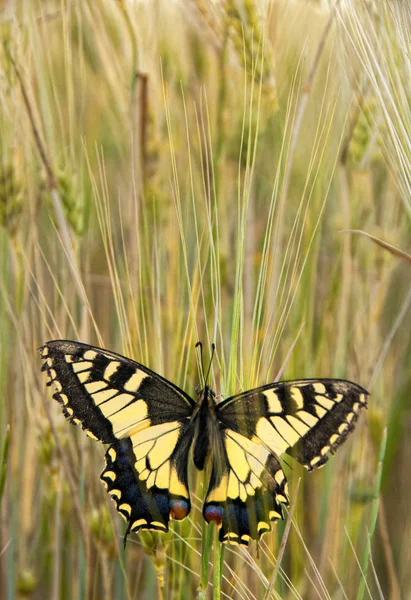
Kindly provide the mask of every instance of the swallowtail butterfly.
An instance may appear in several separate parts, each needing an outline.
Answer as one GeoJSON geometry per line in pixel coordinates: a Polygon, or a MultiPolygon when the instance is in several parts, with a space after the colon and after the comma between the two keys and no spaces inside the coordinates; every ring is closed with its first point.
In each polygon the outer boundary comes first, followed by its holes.
{"type": "Polygon", "coordinates": [[[89,436],[107,445],[106,464],[101,476],[120,513],[128,523],[127,534],[146,529],[167,532],[170,519],[184,519],[191,508],[187,473],[192,464],[201,471],[210,464],[210,480],[203,508],[205,521],[218,523],[220,541],[245,545],[270,530],[270,522],[283,517],[282,506],[288,504],[287,481],[278,457],[288,452],[309,470],[321,467],[352,432],[361,410],[367,403],[368,392],[356,383],[337,379],[306,379],[273,383],[235,395],[219,403],[206,381],[196,401],[174,384],[141,364],[111,351],[72,341],[48,341],[40,350],[49,379],[48,385],[55,388],[54,398],[62,405],[63,413],[72,423],[80,424],[89,436]]]}

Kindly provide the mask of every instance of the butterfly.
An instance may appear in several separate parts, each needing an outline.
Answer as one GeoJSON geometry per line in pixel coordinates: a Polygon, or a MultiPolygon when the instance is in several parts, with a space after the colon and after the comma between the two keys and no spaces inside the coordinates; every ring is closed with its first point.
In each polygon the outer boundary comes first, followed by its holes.
{"type": "Polygon", "coordinates": [[[90,437],[108,445],[105,456],[106,464],[101,477],[119,512],[128,523],[125,540],[129,533],[144,530],[167,532],[170,519],[181,520],[188,516],[191,506],[187,472],[192,464],[200,471],[209,468],[209,483],[203,507],[204,520],[218,524],[220,541],[246,545],[271,529],[270,522],[283,518],[283,505],[288,506],[288,488],[280,457],[286,452],[310,470],[321,467],[352,432],[361,409],[367,406],[368,391],[355,383],[338,379],[305,379],[272,383],[235,395],[217,403],[215,393],[207,384],[207,376],[196,401],[174,384],[145,366],[112,351],[73,341],[57,340],[48,342],[40,348],[43,366],[55,391],[53,396],[61,405],[66,418],[82,427],[90,437]]]}

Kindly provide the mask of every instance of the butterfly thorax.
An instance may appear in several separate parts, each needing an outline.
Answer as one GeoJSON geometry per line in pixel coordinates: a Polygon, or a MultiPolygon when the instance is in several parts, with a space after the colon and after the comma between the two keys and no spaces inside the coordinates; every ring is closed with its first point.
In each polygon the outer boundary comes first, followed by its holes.
{"type": "Polygon", "coordinates": [[[211,447],[219,443],[219,425],[216,412],[215,392],[209,386],[205,386],[199,393],[199,397],[192,417],[192,421],[194,429],[194,434],[193,457],[195,466],[200,470],[203,470],[207,459],[210,453],[211,447]]]}

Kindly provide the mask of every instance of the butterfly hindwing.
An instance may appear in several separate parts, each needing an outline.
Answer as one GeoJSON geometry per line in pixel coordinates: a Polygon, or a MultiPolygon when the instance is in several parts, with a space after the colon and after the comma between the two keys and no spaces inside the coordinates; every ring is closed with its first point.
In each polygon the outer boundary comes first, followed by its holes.
{"type": "Polygon", "coordinates": [[[277,457],[256,439],[251,440],[233,430],[223,429],[221,433],[221,447],[219,452],[214,454],[210,483],[203,510],[203,515],[207,522],[215,521],[220,528],[219,535],[220,541],[247,545],[251,539],[258,539],[262,534],[270,529],[269,521],[283,518],[282,504],[288,505],[288,490],[285,476],[277,457]]]}
{"type": "Polygon", "coordinates": [[[147,529],[167,532],[170,517],[179,520],[188,515],[191,507],[188,490],[187,475],[187,464],[188,452],[185,447],[186,440],[176,447],[173,457],[167,457],[162,466],[163,472],[159,469],[150,471],[155,474],[152,481],[140,479],[135,467],[135,450],[130,438],[113,443],[106,452],[106,467],[100,477],[106,485],[108,492],[114,500],[118,511],[128,523],[127,536],[130,531],[137,532],[142,529],[147,529]]]}
{"type": "Polygon", "coordinates": [[[187,458],[192,436],[189,424],[194,404],[193,400],[176,386],[142,365],[115,353],[88,345],[69,341],[52,341],[44,345],[40,350],[50,380],[48,385],[54,385],[56,390],[54,398],[62,404],[65,416],[73,422],[82,426],[90,436],[110,445],[106,455],[106,467],[101,476],[120,513],[129,523],[128,531],[137,531],[141,529],[168,530],[168,518],[182,519],[191,511],[187,480],[187,458]]]}

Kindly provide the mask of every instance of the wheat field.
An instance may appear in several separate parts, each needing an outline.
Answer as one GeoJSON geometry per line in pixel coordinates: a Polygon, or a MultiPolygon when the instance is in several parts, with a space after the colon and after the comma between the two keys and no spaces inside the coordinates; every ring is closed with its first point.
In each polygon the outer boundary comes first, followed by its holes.
{"type": "Polygon", "coordinates": [[[0,597],[6,599],[145,599],[232,598],[237,600],[411,598],[411,515],[409,465],[411,460],[411,346],[410,342],[411,296],[411,10],[403,0],[4,0],[1,4],[0,123],[0,597]],[[128,355],[176,383],[194,397],[200,380],[195,343],[202,339],[207,360],[212,341],[216,344],[211,386],[223,397],[276,380],[309,377],[340,377],[355,381],[370,391],[369,409],[362,414],[354,434],[324,468],[309,474],[292,460],[284,461],[292,499],[290,511],[258,544],[221,546],[212,527],[202,521],[203,478],[190,471],[192,510],[188,519],[171,525],[169,534],[131,534],[125,552],[122,543],[125,527],[98,477],[104,466],[104,449],[66,421],[45,383],[37,348],[47,340],[61,338],[85,341],[128,355]]]}

